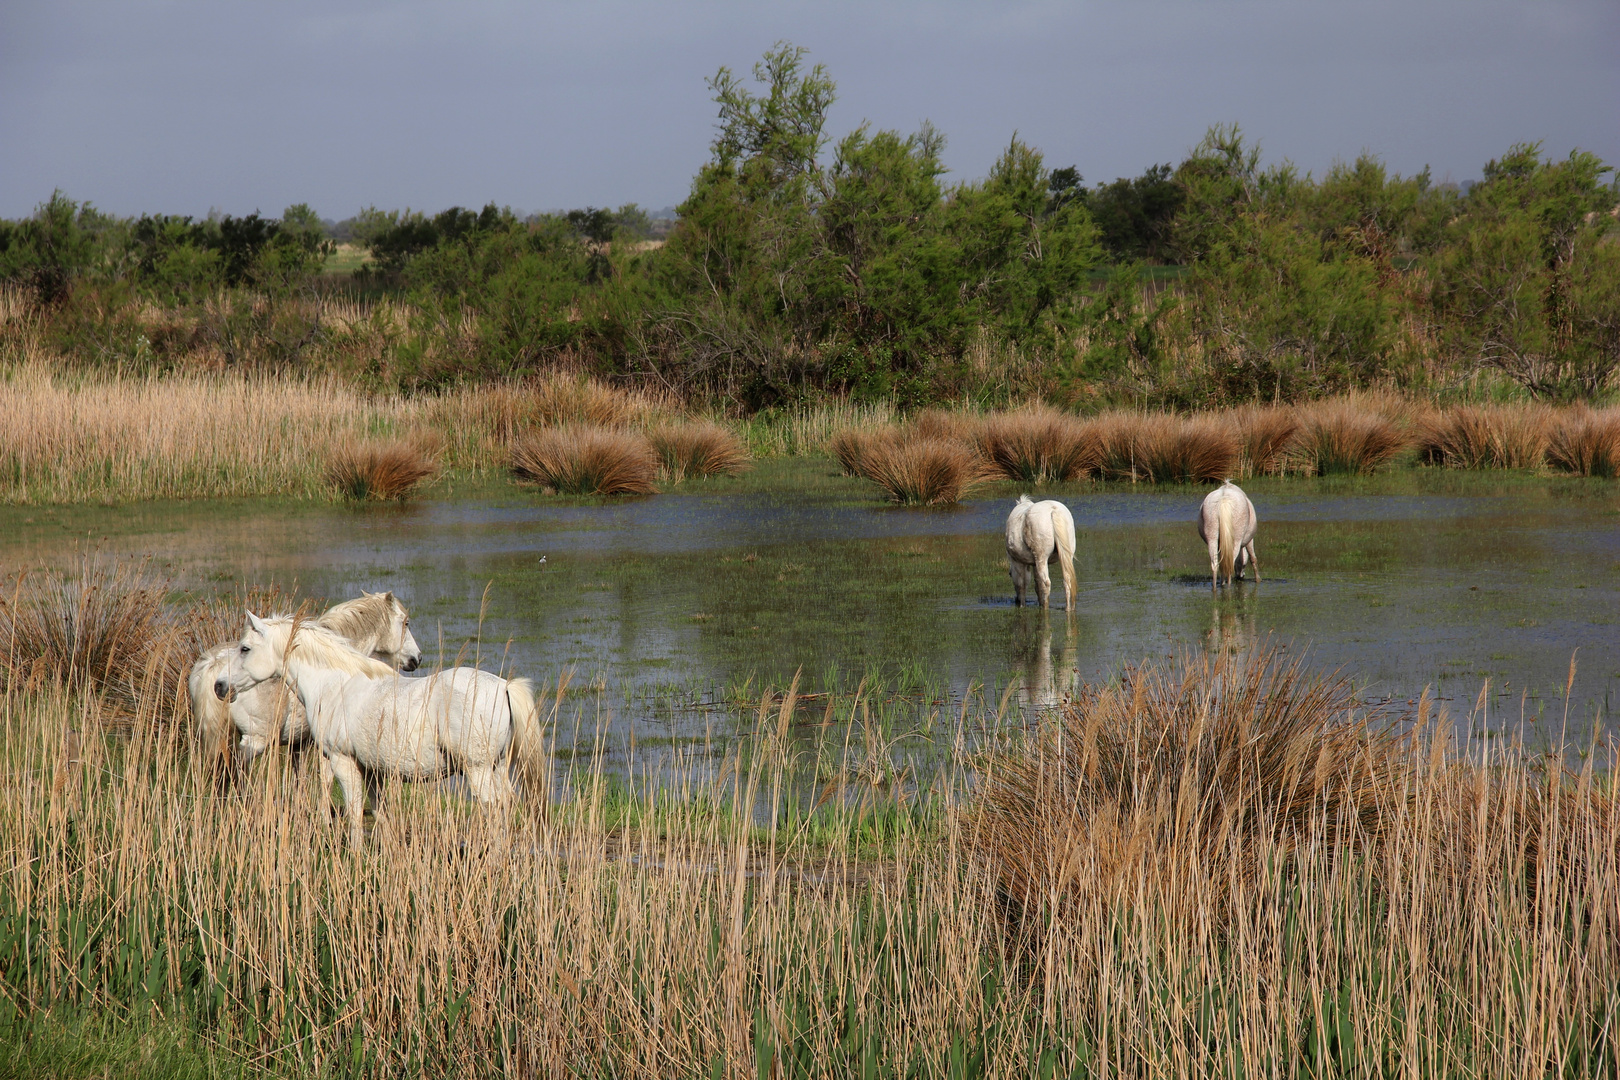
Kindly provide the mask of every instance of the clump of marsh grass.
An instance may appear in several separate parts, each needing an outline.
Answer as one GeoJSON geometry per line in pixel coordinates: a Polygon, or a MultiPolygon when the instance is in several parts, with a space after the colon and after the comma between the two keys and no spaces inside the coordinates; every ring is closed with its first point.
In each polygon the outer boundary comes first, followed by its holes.
{"type": "Polygon", "coordinates": [[[1613,478],[1620,475],[1620,409],[1613,408],[1597,411],[1580,405],[1566,413],[1551,429],[1546,455],[1549,463],[1559,470],[1577,475],[1613,478]]]}
{"type": "Polygon", "coordinates": [[[547,492],[561,494],[631,495],[656,493],[655,481],[659,462],[650,442],[640,433],[588,425],[568,425],[531,430],[514,438],[511,448],[511,468],[518,478],[539,484],[547,492]]]}
{"type": "Polygon", "coordinates": [[[1248,406],[1227,414],[1227,419],[1242,450],[1241,470],[1247,475],[1266,475],[1282,472],[1300,426],[1295,410],[1283,407],[1248,406]]]}
{"type": "Polygon", "coordinates": [[[1472,469],[1537,469],[1544,463],[1550,435],[1552,412],[1543,406],[1481,406],[1463,405],[1446,410],[1424,419],[1418,426],[1418,447],[1425,460],[1450,467],[1472,469]]]}
{"type": "Polygon", "coordinates": [[[1289,455],[1300,470],[1312,475],[1351,474],[1368,474],[1389,463],[1408,445],[1408,436],[1397,422],[1380,412],[1348,400],[1335,400],[1310,406],[1300,410],[1300,426],[1289,455]]]}
{"type": "Polygon", "coordinates": [[[662,476],[670,482],[678,483],[690,476],[736,475],[749,467],[750,457],[742,441],[730,430],[710,420],[683,424],[667,424],[653,428],[648,434],[649,441],[659,460],[662,476]]]}
{"type": "Polygon", "coordinates": [[[17,576],[9,595],[0,599],[0,672],[8,689],[23,690],[54,684],[72,689],[86,688],[107,698],[118,714],[128,716],[144,695],[167,700],[179,691],[192,658],[195,635],[186,633],[165,603],[168,584],[151,574],[145,563],[85,558],[75,571],[60,575],[42,571],[17,576]]]}
{"type": "Polygon", "coordinates": [[[1010,752],[991,769],[976,819],[977,842],[1018,914],[1053,902],[1070,911],[1119,899],[1140,877],[1180,874],[1193,865],[1222,865],[1222,876],[1234,883],[1253,883],[1271,858],[1285,859],[1317,819],[1337,823],[1359,842],[1380,835],[1398,810],[1408,770],[1405,743],[1360,707],[1347,680],[1308,676],[1299,662],[1265,648],[1239,653],[1185,655],[1175,663],[1148,662],[1125,670],[1116,684],[1088,687],[1026,748],[1010,752]]]}
{"type": "Polygon", "coordinates": [[[1107,413],[1095,422],[1100,470],[1107,478],[1135,482],[1182,483],[1224,480],[1236,475],[1240,446],[1227,425],[1212,417],[1181,418],[1172,414],[1148,414],[1137,412],[1107,413]]]}
{"type": "MultiPolygon", "coordinates": [[[[1033,405],[1007,413],[985,416],[968,435],[979,454],[995,472],[1008,479],[1038,484],[1084,478],[1097,468],[1101,458],[1101,447],[1097,433],[1091,425],[1044,405],[1033,405]]],[[[950,429],[943,422],[934,424],[943,433],[950,429]]]]}
{"type": "Polygon", "coordinates": [[[827,450],[839,464],[844,475],[866,477],[867,460],[875,449],[882,446],[892,446],[901,440],[901,428],[892,424],[880,424],[869,427],[849,426],[836,431],[827,442],[827,450]]]}
{"type": "Polygon", "coordinates": [[[934,438],[875,440],[866,449],[860,460],[861,475],[879,485],[894,502],[910,505],[938,505],[958,503],[973,487],[989,478],[985,465],[973,451],[960,443],[934,438]]]}
{"type": "Polygon", "coordinates": [[[387,440],[351,440],[336,446],[327,465],[326,474],[328,484],[343,498],[357,501],[378,500],[402,501],[437,476],[436,440],[418,435],[414,438],[387,440]]]}

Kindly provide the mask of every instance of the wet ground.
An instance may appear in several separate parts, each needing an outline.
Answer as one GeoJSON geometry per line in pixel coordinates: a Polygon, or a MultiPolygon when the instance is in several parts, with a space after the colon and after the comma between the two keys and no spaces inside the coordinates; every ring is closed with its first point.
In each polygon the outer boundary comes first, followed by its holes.
{"type": "Polygon", "coordinates": [[[1104,678],[1121,663],[1192,646],[1241,647],[1269,638],[1325,668],[1345,670],[1369,700],[1415,698],[1427,686],[1465,715],[1489,679],[1487,728],[1531,717],[1588,731],[1620,698],[1620,484],[1417,469],[1370,480],[1260,481],[1248,486],[1259,516],[1258,551],[1264,580],[1211,595],[1207,557],[1191,522],[1204,489],[1074,486],[1044,492],[1071,505],[1079,532],[1077,609],[1073,616],[1012,607],[1001,529],[1017,487],[998,487],[954,510],[894,509],[820,459],[767,461],[745,480],[695,483],[671,494],[626,501],[545,498],[499,482],[467,483],[411,506],[352,508],[269,501],[62,508],[0,508],[0,567],[68,564],[80,550],[149,556],[188,590],[226,592],[272,580],[336,601],[363,589],[394,589],[411,607],[417,637],[430,656],[473,658],[548,681],[570,666],[576,680],[610,687],[628,713],[654,712],[637,701],[712,702],[802,673],[804,689],[851,688],[863,677],[952,699],[977,686],[991,699],[1012,679],[1048,698],[1076,679],[1104,678]],[[1572,655],[1578,660],[1571,694],[1564,699],[1572,655]]]}

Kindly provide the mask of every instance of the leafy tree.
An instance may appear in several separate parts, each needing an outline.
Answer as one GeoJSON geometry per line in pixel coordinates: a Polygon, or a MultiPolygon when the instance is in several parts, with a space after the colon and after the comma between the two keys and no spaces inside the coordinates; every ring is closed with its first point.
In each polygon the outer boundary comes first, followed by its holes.
{"type": "Polygon", "coordinates": [[[1563,161],[1542,160],[1539,143],[1516,145],[1502,158],[1486,164],[1483,180],[1470,190],[1435,261],[1436,307],[1444,317],[1450,346],[1478,364],[1500,370],[1537,397],[1593,396],[1608,384],[1620,364],[1616,327],[1620,318],[1620,260],[1614,250],[1612,213],[1620,199],[1620,185],[1602,181],[1613,170],[1595,155],[1576,149],[1563,161]]]}
{"type": "Polygon", "coordinates": [[[1096,225],[1103,245],[1114,261],[1131,260],[1171,261],[1174,257],[1173,228],[1187,195],[1185,186],[1172,178],[1171,165],[1150,166],[1141,176],[1130,179],[1121,178],[1108,185],[1100,185],[1086,196],[1086,204],[1096,225]]]}

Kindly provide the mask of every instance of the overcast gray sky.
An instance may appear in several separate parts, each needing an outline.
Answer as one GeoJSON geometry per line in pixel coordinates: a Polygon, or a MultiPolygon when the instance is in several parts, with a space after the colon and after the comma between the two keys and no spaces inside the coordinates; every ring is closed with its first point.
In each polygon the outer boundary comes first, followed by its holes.
{"type": "Polygon", "coordinates": [[[1276,159],[1316,172],[1367,149],[1404,174],[1430,164],[1437,178],[1468,179],[1515,141],[1541,140],[1558,157],[1578,146],[1620,164],[1620,1],[1497,2],[1490,0],[963,2],[553,2],[262,2],[3,0],[0,4],[0,216],[23,216],[55,188],[118,213],[275,213],[300,200],[337,219],[368,205],[430,209],[495,202],[529,210],[637,202],[654,209],[679,202],[707,153],[715,111],[704,82],[722,63],[744,72],[778,38],[805,46],[839,84],[829,130],[835,137],[862,122],[911,132],[925,118],[945,133],[952,178],[981,177],[1015,129],[1055,166],[1076,164],[1089,182],[1136,174],[1153,162],[1177,162],[1212,122],[1237,121],[1276,159]]]}

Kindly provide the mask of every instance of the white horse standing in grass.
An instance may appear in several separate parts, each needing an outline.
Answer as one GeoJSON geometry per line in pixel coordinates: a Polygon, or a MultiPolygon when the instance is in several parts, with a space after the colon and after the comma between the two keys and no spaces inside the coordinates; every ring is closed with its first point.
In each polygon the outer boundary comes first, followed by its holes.
{"type": "Polygon", "coordinates": [[[279,677],[291,685],[303,705],[315,741],[342,787],[351,840],[357,847],[364,843],[362,817],[368,781],[389,774],[412,780],[434,779],[459,770],[479,802],[505,804],[515,792],[509,773],[512,764],[534,775],[544,768],[544,747],[532,685],[527,679],[508,679],[474,668],[456,668],[415,679],[405,679],[386,664],[360,652],[331,630],[283,616],[265,620],[249,613],[249,625],[224,674],[215,681],[215,694],[222,698],[234,690],[239,694],[279,677]]]}
{"type": "Polygon", "coordinates": [[[1200,537],[1207,543],[1211,562],[1212,590],[1218,587],[1219,580],[1223,575],[1229,584],[1240,578],[1246,565],[1253,564],[1256,583],[1260,580],[1258,564],[1254,543],[1257,519],[1254,507],[1244,492],[1228,479],[1203,500],[1197,524],[1200,537]]]}
{"type": "MultiPolygon", "coordinates": [[[[235,729],[243,754],[249,761],[277,741],[295,747],[311,736],[303,706],[279,679],[265,682],[226,701],[217,697],[213,688],[239,647],[236,641],[207,650],[193,665],[187,682],[200,746],[206,754],[225,752],[230,730],[235,729]]],[[[367,593],[329,608],[314,622],[344,637],[354,648],[400,670],[415,671],[423,654],[410,630],[408,610],[391,592],[367,593]]],[[[332,777],[322,761],[322,779],[328,786],[332,777]]]]}
{"type": "Polygon", "coordinates": [[[1033,573],[1039,606],[1048,608],[1051,584],[1048,566],[1051,561],[1059,561],[1064,581],[1066,611],[1075,607],[1075,585],[1073,559],[1076,542],[1072,514],[1062,503],[1052,500],[1033,503],[1027,495],[1021,495],[1007,519],[1006,534],[1009,571],[1015,590],[1015,604],[1022,607],[1029,578],[1033,573]]]}

